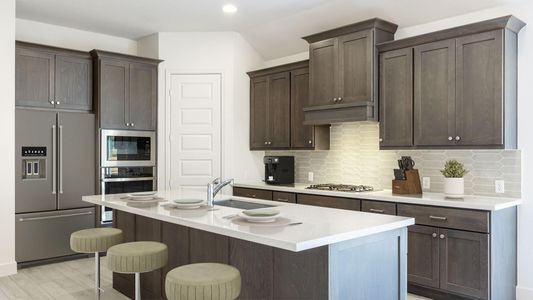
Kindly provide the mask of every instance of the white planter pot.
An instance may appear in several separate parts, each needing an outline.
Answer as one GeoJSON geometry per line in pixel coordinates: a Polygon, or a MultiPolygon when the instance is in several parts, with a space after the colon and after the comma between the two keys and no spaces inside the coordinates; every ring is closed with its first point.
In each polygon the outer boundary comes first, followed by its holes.
{"type": "Polygon", "coordinates": [[[446,197],[451,198],[460,198],[464,197],[464,178],[445,178],[444,185],[444,192],[446,197]]]}

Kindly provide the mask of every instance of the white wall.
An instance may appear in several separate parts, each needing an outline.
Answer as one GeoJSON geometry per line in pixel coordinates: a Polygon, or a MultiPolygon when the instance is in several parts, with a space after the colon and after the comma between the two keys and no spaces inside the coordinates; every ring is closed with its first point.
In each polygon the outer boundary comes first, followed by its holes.
{"type": "Polygon", "coordinates": [[[263,60],[249,44],[238,33],[230,32],[194,33],[156,33],[157,38],[150,36],[139,41],[139,55],[154,57],[154,51],[158,52],[157,58],[164,60],[159,67],[159,90],[158,147],[158,175],[159,189],[166,189],[168,182],[166,165],[169,155],[165,146],[168,134],[165,130],[166,122],[170,117],[169,112],[166,108],[168,91],[166,76],[168,72],[213,73],[222,73],[222,149],[223,177],[241,180],[257,180],[261,178],[262,157],[263,153],[249,151],[249,79],[245,72],[262,66],[263,60]],[[149,44],[157,40],[157,47],[149,44]]]}
{"type": "Polygon", "coordinates": [[[15,71],[14,59],[15,55],[14,43],[15,35],[15,0],[2,0],[0,3],[0,67],[0,88],[2,91],[2,96],[0,100],[0,128],[2,128],[2,145],[0,148],[0,157],[2,157],[2,172],[0,172],[0,189],[2,192],[2,196],[0,200],[0,277],[11,274],[16,273],[15,250],[15,230],[14,226],[15,222],[14,218],[15,208],[14,168],[15,164],[15,131],[14,127],[15,71]]]}
{"type": "Polygon", "coordinates": [[[103,50],[133,55],[137,55],[137,42],[133,40],[114,36],[86,31],[60,26],[22,19],[16,19],[16,39],[22,41],[59,47],[83,51],[89,51],[95,49],[103,50]]]}

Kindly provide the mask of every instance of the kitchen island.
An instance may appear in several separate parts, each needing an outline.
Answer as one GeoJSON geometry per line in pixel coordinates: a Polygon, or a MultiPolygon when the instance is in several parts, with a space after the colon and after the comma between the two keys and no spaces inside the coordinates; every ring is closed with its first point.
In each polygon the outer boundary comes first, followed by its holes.
{"type": "MultiPolygon", "coordinates": [[[[200,262],[219,262],[233,265],[240,270],[242,277],[242,290],[240,299],[407,299],[407,226],[414,224],[413,218],[374,214],[337,209],[228,196],[220,196],[216,199],[227,198],[276,206],[284,218],[301,225],[249,224],[234,218],[224,218],[239,213],[242,209],[215,205],[214,209],[204,207],[193,210],[182,210],[165,207],[165,202],[146,208],[129,205],[123,198],[125,194],[84,196],[82,200],[98,205],[114,208],[115,226],[124,230],[125,241],[144,240],[161,241],[169,246],[169,263],[162,271],[143,274],[141,286],[144,298],[155,299],[164,298],[164,276],[171,269],[184,264],[200,262]]],[[[133,278],[129,275],[113,274],[114,288],[131,297],[133,290],[133,278]]],[[[167,201],[183,198],[206,198],[204,193],[169,191],[158,192],[158,196],[167,201]]]]}

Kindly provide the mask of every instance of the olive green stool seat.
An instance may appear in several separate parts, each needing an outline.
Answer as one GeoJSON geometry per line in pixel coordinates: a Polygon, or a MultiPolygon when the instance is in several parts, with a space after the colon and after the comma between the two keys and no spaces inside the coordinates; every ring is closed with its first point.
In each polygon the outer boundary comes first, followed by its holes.
{"type": "Polygon", "coordinates": [[[144,241],[139,241],[137,242],[132,242],[116,245],[108,249],[107,255],[108,267],[111,271],[118,273],[135,274],[135,299],[140,300],[140,273],[150,272],[161,268],[166,265],[168,258],[168,249],[166,245],[158,242],[144,241]]]}
{"type": "Polygon", "coordinates": [[[178,267],[168,272],[165,282],[165,289],[166,295],[169,300],[231,300],[235,299],[239,296],[241,289],[241,276],[239,270],[233,266],[216,263],[197,263],[178,267]]]}
{"type": "Polygon", "coordinates": [[[76,231],[70,235],[70,246],[73,251],[80,253],[95,253],[95,292],[98,298],[100,298],[101,289],[100,286],[100,252],[106,252],[109,248],[122,242],[122,230],[114,228],[93,228],[76,231]]]}

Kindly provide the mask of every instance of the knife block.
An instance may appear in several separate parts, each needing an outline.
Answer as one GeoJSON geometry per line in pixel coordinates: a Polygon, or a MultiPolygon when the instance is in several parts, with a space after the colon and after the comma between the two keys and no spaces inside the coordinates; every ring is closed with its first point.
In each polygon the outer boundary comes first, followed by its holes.
{"type": "Polygon", "coordinates": [[[392,180],[392,194],[411,194],[413,195],[422,194],[422,189],[419,175],[418,170],[414,169],[410,170],[405,170],[406,180],[392,180]]]}

